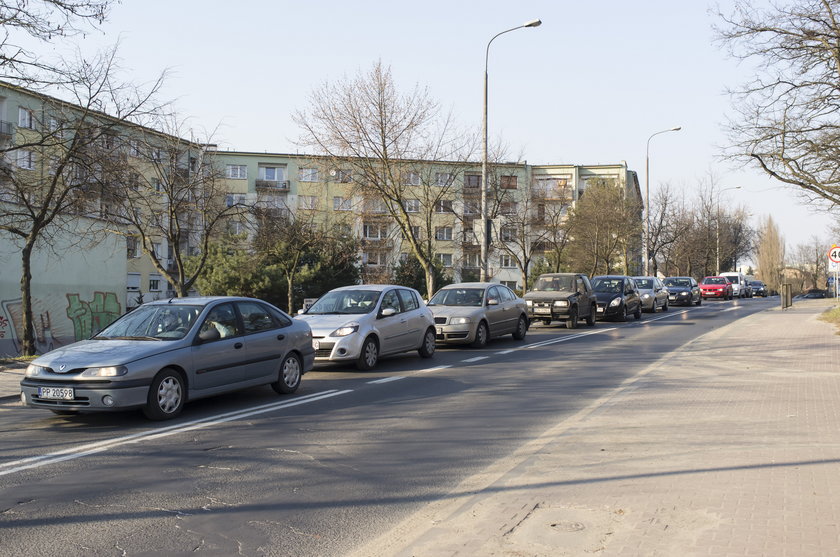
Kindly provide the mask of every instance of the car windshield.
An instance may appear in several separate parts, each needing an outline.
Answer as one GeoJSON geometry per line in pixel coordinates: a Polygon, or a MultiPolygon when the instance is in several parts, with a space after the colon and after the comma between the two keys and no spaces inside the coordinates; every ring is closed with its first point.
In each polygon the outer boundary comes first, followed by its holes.
{"type": "Polygon", "coordinates": [[[478,288],[446,288],[437,292],[433,298],[429,301],[428,305],[461,306],[480,307],[483,302],[484,289],[478,288]]]}
{"type": "Polygon", "coordinates": [[[636,284],[639,289],[653,289],[653,283],[652,279],[636,278],[635,280],[636,284]]]}
{"type": "Polygon", "coordinates": [[[664,285],[671,287],[684,287],[688,288],[691,287],[691,283],[689,279],[685,278],[668,278],[664,280],[664,285]]]}
{"type": "Polygon", "coordinates": [[[729,282],[726,278],[720,277],[707,277],[703,279],[703,284],[712,285],[725,285],[729,282]]]}
{"type": "Polygon", "coordinates": [[[141,306],[120,318],[96,335],[94,339],[168,340],[180,340],[189,332],[202,310],[202,306],[172,305],[157,304],[141,306]]]}
{"type": "Polygon", "coordinates": [[[540,277],[534,287],[534,291],[570,291],[574,290],[573,283],[574,285],[574,276],[562,276],[560,277],[540,277]]]}
{"type": "Polygon", "coordinates": [[[367,314],[374,310],[377,304],[381,292],[374,290],[340,290],[329,292],[317,300],[316,303],[304,314],[311,315],[348,314],[367,314]]]}
{"type": "Polygon", "coordinates": [[[760,281],[752,281],[751,284],[752,286],[763,287],[764,285],[764,283],[760,281]]]}
{"type": "Polygon", "coordinates": [[[623,279],[605,278],[597,278],[592,281],[593,290],[597,292],[608,293],[619,293],[623,292],[624,283],[623,279]]]}

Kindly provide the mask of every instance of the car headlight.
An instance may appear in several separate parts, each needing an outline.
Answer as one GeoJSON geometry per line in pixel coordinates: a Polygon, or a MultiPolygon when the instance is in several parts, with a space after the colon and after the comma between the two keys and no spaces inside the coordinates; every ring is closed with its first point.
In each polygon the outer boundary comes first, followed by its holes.
{"type": "Polygon", "coordinates": [[[45,367],[33,364],[29,364],[26,369],[25,374],[26,377],[34,377],[39,375],[47,370],[45,367]]]}
{"type": "Polygon", "coordinates": [[[472,321],[470,317],[455,317],[450,319],[450,324],[457,325],[464,324],[468,324],[472,321]]]}
{"type": "Polygon", "coordinates": [[[106,366],[104,367],[92,367],[84,370],[81,375],[83,377],[113,377],[125,375],[128,370],[125,366],[106,366]]]}
{"type": "Polygon", "coordinates": [[[615,298],[609,303],[610,307],[615,307],[620,305],[622,301],[621,298],[615,298]]]}
{"type": "Polygon", "coordinates": [[[351,322],[344,325],[330,334],[330,336],[339,337],[347,336],[358,331],[360,326],[358,322],[351,322]]]}
{"type": "Polygon", "coordinates": [[[683,296],[687,296],[691,294],[688,292],[682,291],[684,292],[680,292],[679,295],[685,297],[683,296]]]}
{"type": "Polygon", "coordinates": [[[554,301],[554,306],[561,307],[567,307],[569,304],[570,303],[566,300],[558,300],[554,301]]]}
{"type": "Polygon", "coordinates": [[[529,306],[533,306],[533,301],[531,300],[525,300],[526,305],[529,306]]]}
{"type": "Polygon", "coordinates": [[[642,299],[646,300],[650,298],[651,296],[650,294],[646,293],[642,295],[642,299]]]}

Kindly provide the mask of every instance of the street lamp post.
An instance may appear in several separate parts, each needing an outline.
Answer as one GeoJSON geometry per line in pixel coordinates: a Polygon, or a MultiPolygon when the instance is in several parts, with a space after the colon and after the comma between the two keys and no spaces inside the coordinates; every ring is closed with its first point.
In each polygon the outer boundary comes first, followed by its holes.
{"type": "Polygon", "coordinates": [[[720,275],[721,270],[720,263],[720,195],[725,191],[727,191],[741,188],[741,186],[734,186],[732,187],[725,188],[717,192],[716,197],[716,275],[720,275]]]}
{"type": "Polygon", "coordinates": [[[650,273],[649,263],[650,257],[649,251],[650,233],[650,210],[649,187],[649,148],[651,139],[657,135],[669,132],[682,130],[679,126],[656,132],[648,137],[646,147],[646,165],[645,204],[644,208],[645,220],[645,229],[643,245],[644,275],[649,277],[650,273]]]}
{"type": "Polygon", "coordinates": [[[488,152],[488,73],[489,51],[491,43],[501,35],[522,28],[538,27],[542,23],[540,19],[535,19],[513,28],[501,32],[492,37],[487,44],[485,56],[484,88],[483,93],[483,151],[481,181],[480,215],[483,228],[483,234],[481,240],[480,265],[480,281],[488,281],[488,259],[491,223],[488,217],[487,182],[488,152]]]}

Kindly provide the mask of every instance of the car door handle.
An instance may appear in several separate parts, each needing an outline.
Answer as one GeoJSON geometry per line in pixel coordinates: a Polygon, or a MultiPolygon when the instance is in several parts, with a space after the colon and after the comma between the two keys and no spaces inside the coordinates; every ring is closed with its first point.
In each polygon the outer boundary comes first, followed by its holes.
{"type": "Polygon", "coordinates": [[[277,336],[277,340],[284,340],[286,335],[280,334],[278,335],[277,336]]]}
{"type": "Polygon", "coordinates": [[[243,347],[243,343],[239,342],[237,342],[234,346],[235,349],[241,349],[243,347]]]}

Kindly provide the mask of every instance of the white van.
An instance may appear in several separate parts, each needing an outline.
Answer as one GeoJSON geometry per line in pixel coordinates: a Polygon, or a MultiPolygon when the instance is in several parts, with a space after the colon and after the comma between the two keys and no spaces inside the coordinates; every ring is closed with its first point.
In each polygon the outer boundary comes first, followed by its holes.
{"type": "Polygon", "coordinates": [[[739,272],[725,272],[720,274],[720,276],[727,277],[733,285],[733,297],[740,298],[751,297],[751,289],[745,275],[739,272]]]}

